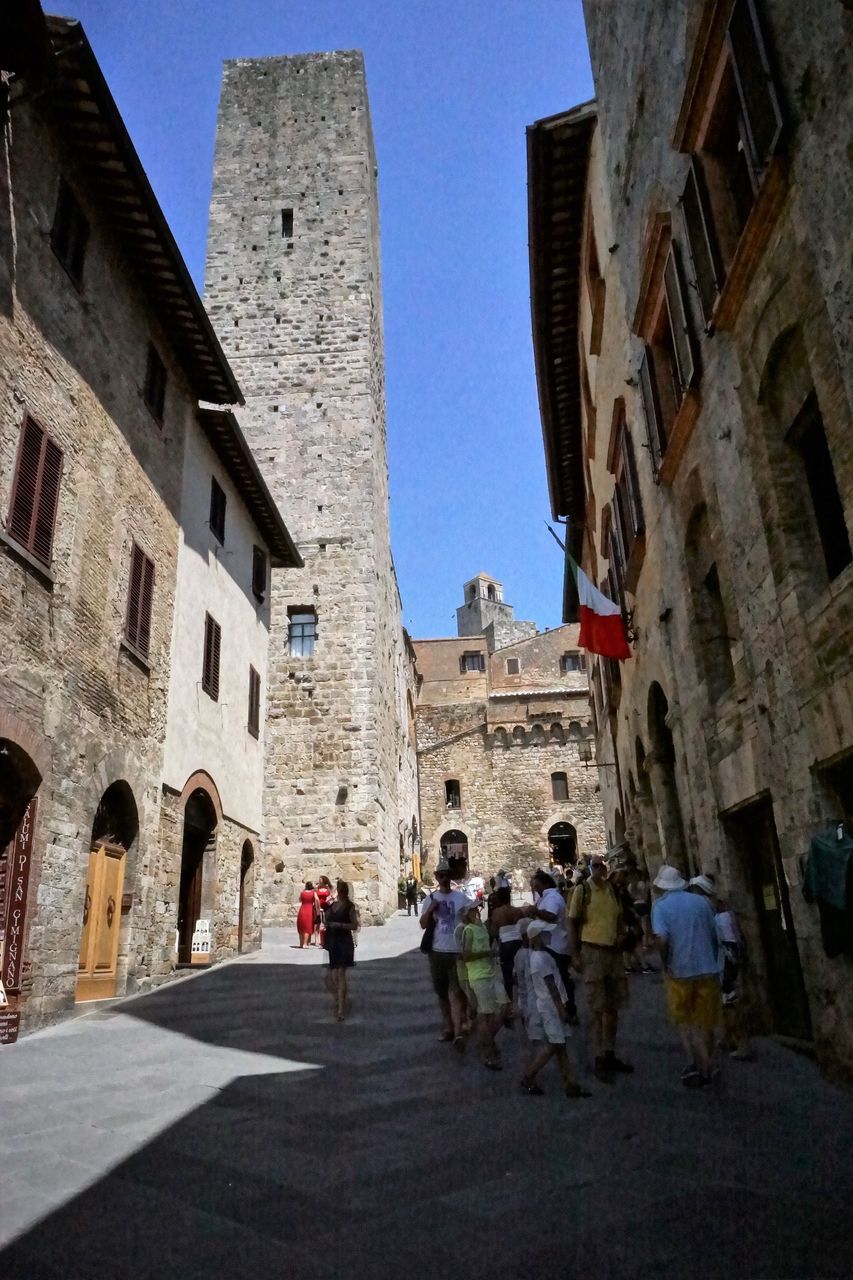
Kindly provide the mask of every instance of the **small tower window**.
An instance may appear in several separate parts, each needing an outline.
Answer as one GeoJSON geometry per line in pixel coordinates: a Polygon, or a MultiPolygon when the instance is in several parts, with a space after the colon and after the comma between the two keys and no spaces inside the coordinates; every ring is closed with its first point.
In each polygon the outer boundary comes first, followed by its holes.
{"type": "Polygon", "coordinates": [[[582,671],[584,670],[584,660],[583,655],[579,652],[569,652],[563,654],[560,659],[560,670],[563,674],[582,671]]]}
{"type": "Polygon", "coordinates": [[[520,662],[518,658],[510,658],[506,660],[506,671],[508,675],[515,675],[519,674],[520,668],[520,662]]]}
{"type": "Polygon", "coordinates": [[[289,239],[293,239],[294,219],[294,212],[292,208],[283,208],[281,211],[281,232],[282,238],[289,239]]]}
{"type": "Polygon", "coordinates": [[[289,652],[291,656],[309,657],[314,655],[317,632],[317,618],[315,610],[297,609],[289,613],[289,652]]]}
{"type": "Polygon", "coordinates": [[[445,804],[447,809],[461,809],[461,789],[459,781],[454,779],[449,779],[444,783],[445,791],[445,804]]]}
{"type": "Polygon", "coordinates": [[[463,674],[471,672],[485,672],[485,658],[483,653],[478,651],[464,652],[460,659],[460,669],[463,674]]]}
{"type": "Polygon", "coordinates": [[[487,587],[487,598],[491,601],[495,601],[497,597],[495,587],[490,584],[487,587]]]}
{"type": "Polygon", "coordinates": [[[555,802],[566,802],[568,799],[568,785],[567,774],[564,772],[555,772],[551,774],[552,797],[555,802]]]}

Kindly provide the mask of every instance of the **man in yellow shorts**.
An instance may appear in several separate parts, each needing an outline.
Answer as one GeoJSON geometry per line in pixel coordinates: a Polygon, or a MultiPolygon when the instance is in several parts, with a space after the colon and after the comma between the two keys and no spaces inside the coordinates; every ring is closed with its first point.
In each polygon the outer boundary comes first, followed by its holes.
{"type": "Polygon", "coordinates": [[[661,894],[652,909],[651,925],[664,962],[666,998],[670,1019],[678,1028],[688,1059],[688,1065],[682,1075],[682,1083],[689,1088],[703,1088],[711,1083],[714,1036],[722,1011],[719,975],[718,944],[713,910],[705,897],[687,892],[687,882],[673,865],[663,865],[654,881],[654,886],[661,894]]]}

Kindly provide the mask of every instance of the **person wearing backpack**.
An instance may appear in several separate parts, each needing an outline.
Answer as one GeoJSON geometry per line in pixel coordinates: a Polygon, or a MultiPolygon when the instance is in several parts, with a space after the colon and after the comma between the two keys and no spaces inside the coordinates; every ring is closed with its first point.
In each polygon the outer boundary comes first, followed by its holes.
{"type": "Polygon", "coordinates": [[[590,878],[575,888],[567,913],[573,962],[576,969],[582,973],[586,990],[595,1056],[594,1075],[603,1083],[613,1083],[616,1074],[633,1072],[633,1065],[616,1056],[615,1049],[619,1010],[628,1003],[628,982],[625,974],[620,944],[625,925],[621,903],[613,887],[606,879],[606,864],[602,857],[594,855],[590,862],[590,878]]]}

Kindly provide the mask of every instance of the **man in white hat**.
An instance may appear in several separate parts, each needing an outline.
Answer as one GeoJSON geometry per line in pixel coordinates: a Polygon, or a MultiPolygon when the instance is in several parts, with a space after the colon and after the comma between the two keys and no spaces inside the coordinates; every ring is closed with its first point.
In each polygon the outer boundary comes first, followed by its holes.
{"type": "Polygon", "coordinates": [[[435,871],[438,888],[432,892],[420,917],[421,929],[426,930],[432,925],[429,947],[430,970],[434,988],[440,1006],[443,1022],[441,1041],[452,1042],[457,1049],[464,1050],[465,1044],[463,1029],[465,1018],[465,1004],[460,986],[457,966],[460,950],[456,929],[460,914],[473,901],[460,891],[452,888],[450,865],[443,857],[435,871]]]}
{"type": "Polygon", "coordinates": [[[661,895],[652,907],[651,926],[663,958],[667,1004],[670,1019],[678,1028],[689,1063],[682,1076],[682,1083],[688,1088],[702,1088],[711,1083],[715,1030],[721,1018],[721,1004],[717,936],[713,909],[705,896],[687,892],[687,882],[674,866],[663,865],[653,883],[661,895]]]}

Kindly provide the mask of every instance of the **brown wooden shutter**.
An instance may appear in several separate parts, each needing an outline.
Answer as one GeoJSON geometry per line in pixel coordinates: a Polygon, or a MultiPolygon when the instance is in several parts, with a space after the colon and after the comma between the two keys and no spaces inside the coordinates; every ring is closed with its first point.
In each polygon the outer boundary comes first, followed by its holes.
{"type": "Polygon", "coordinates": [[[622,470],[625,478],[625,488],[634,535],[639,536],[645,532],[643,511],[632,438],[630,432],[623,427],[621,439],[622,470]]]}
{"type": "Polygon", "coordinates": [[[132,547],[129,577],[128,596],[125,633],[128,641],[133,647],[139,649],[139,630],[142,583],[144,568],[144,555],[139,547],[134,543],[132,547]]]}
{"type": "Polygon", "coordinates": [[[651,362],[653,358],[649,349],[646,345],[639,370],[639,382],[647,430],[647,436],[655,472],[659,470],[662,454],[666,445],[666,435],[660,410],[651,362]]]}
{"type": "Polygon", "coordinates": [[[678,377],[682,394],[692,385],[697,374],[697,365],[694,348],[693,337],[686,308],[681,276],[674,246],[670,246],[664,268],[664,284],[671,325],[678,377]]]}
{"type": "Polygon", "coordinates": [[[138,648],[145,656],[149,654],[155,571],[153,560],[143,555],[143,568],[139,615],[138,648]]]}
{"type": "Polygon", "coordinates": [[[8,526],[9,534],[45,565],[50,564],[63,457],[62,451],[34,420],[27,415],[23,424],[10,505],[8,526]]]}
{"type": "Polygon", "coordinates": [[[248,728],[254,737],[259,737],[260,713],[260,674],[250,665],[249,672],[249,695],[248,728]]]}
{"type": "Polygon", "coordinates": [[[687,243],[706,327],[711,325],[714,307],[724,281],[725,275],[717,243],[702,173],[698,160],[693,156],[680,203],[685,227],[687,243]]]}
{"type": "Polygon", "coordinates": [[[778,94],[772,74],[767,50],[758,17],[754,0],[735,0],[729,22],[727,35],[737,88],[746,127],[753,168],[759,180],[776,148],[782,132],[783,118],[778,94]]]}
{"type": "Polygon", "coordinates": [[[254,545],[253,550],[252,579],[252,591],[258,600],[263,601],[266,595],[267,581],[267,559],[265,551],[260,547],[254,545]]]}
{"type": "Polygon", "coordinates": [[[219,692],[221,626],[207,613],[205,619],[205,630],[202,687],[214,701],[218,700],[219,692]]]}

